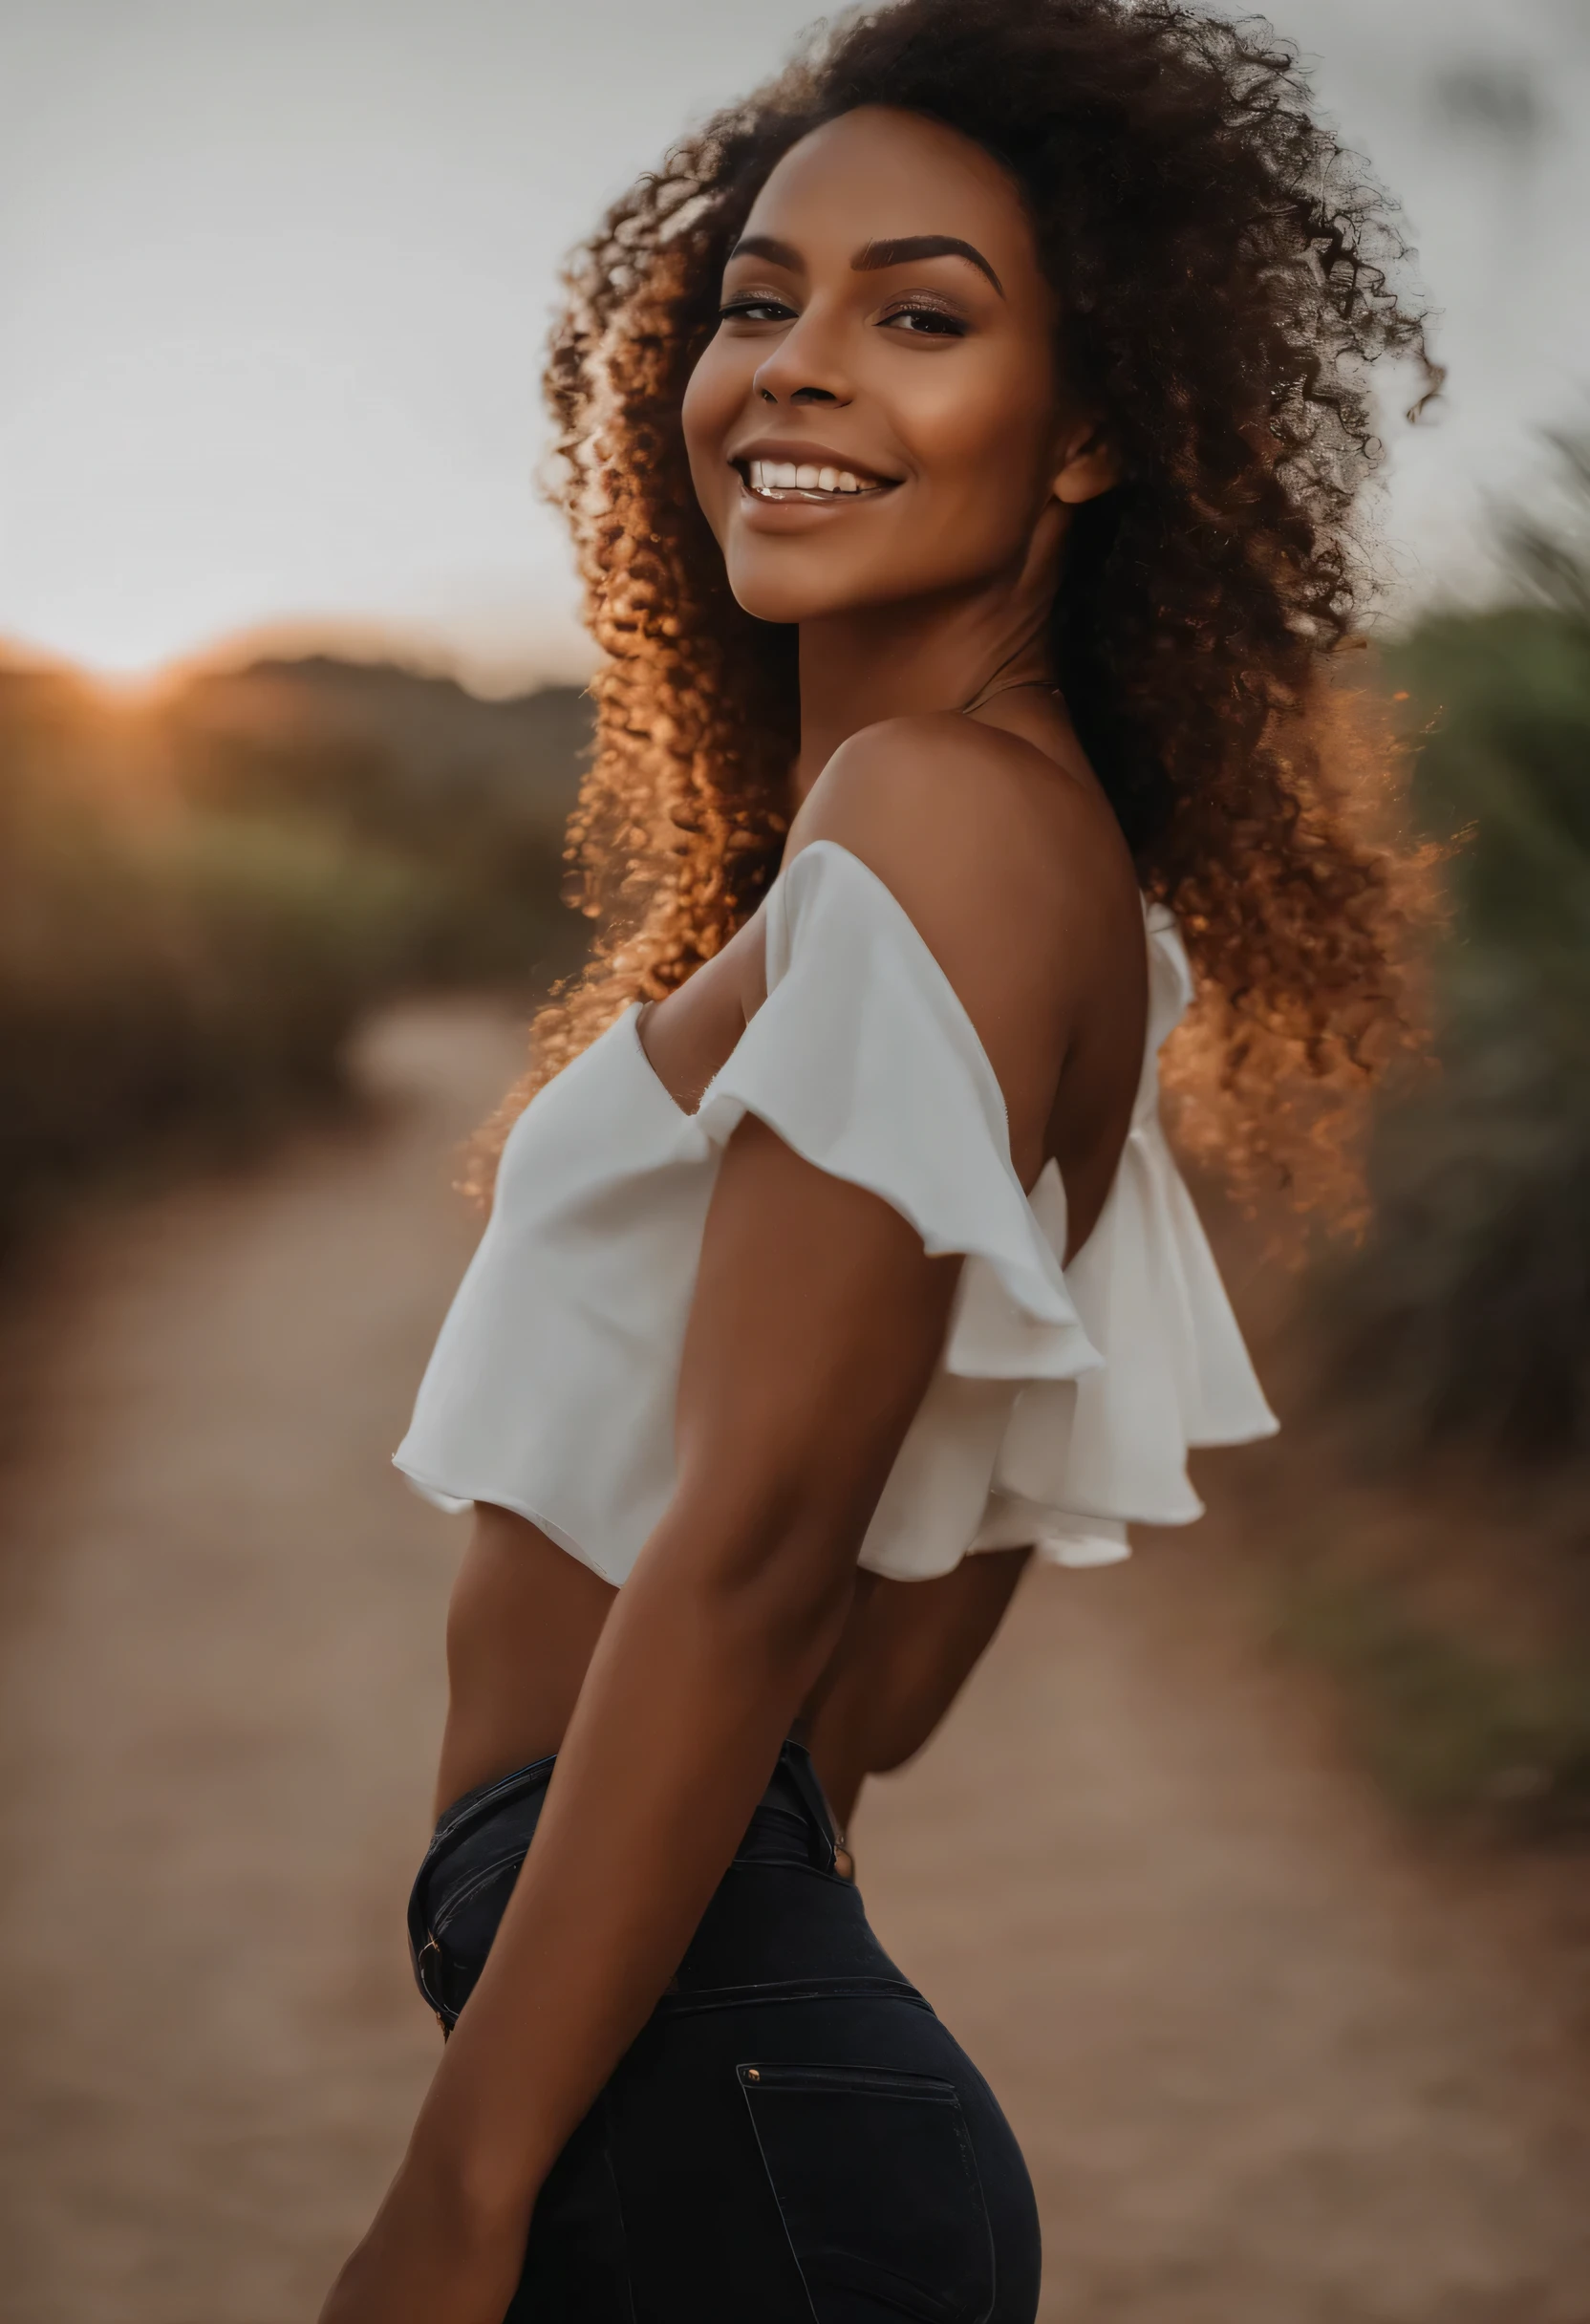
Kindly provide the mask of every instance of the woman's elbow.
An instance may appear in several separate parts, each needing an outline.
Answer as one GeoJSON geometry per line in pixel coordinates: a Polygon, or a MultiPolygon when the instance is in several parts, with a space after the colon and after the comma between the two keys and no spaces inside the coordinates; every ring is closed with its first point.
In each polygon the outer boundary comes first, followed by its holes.
{"type": "Polygon", "coordinates": [[[757,1659],[820,1667],[838,1641],[850,1608],[861,1533],[853,1519],[796,1491],[756,1510],[703,1512],[685,1517],[690,1541],[680,1545],[700,1615],[737,1649],[757,1659]]]}
{"type": "Polygon", "coordinates": [[[724,1627],[748,1644],[754,1641],[770,1659],[821,1669],[842,1634],[854,1592],[855,1551],[835,1558],[830,1542],[805,1542],[798,1530],[752,1546],[708,1586],[724,1627]]]}

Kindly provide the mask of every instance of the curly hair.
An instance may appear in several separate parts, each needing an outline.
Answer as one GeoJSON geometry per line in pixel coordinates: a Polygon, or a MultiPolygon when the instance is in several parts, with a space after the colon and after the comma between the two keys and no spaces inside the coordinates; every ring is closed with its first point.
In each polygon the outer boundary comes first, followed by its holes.
{"type": "Polygon", "coordinates": [[[1426,401],[1440,386],[1420,312],[1393,282],[1406,251],[1388,198],[1315,117],[1295,52],[1261,18],[1230,23],[1171,0],[895,0],[819,32],[781,77],[678,144],[620,201],[570,265],[546,380],[557,433],[551,491],[572,527],[596,645],[596,749],[569,838],[578,903],[599,925],[591,966],[536,1018],[531,1073],[498,1123],[634,1000],[661,997],[715,954],[755,907],[779,864],[799,728],[794,634],[740,610],[690,483],[678,415],[686,380],[716,324],[721,269],[772,166],[812,129],[862,104],[910,111],[958,130],[1004,166],[1024,203],[1059,308],[1064,375],[1119,448],[1125,482],[1074,513],[1048,642],[1068,710],[1150,893],[1176,910],[1204,990],[1204,1036],[1242,1146],[1278,1155],[1286,1143],[1279,1082],[1297,1068],[1323,1083],[1372,1074],[1379,1032],[1397,1021],[1401,901],[1394,853],[1363,832],[1327,766],[1318,721],[1328,657],[1360,635],[1372,579],[1350,520],[1380,458],[1366,373],[1383,356],[1411,360],[1426,401]]]}

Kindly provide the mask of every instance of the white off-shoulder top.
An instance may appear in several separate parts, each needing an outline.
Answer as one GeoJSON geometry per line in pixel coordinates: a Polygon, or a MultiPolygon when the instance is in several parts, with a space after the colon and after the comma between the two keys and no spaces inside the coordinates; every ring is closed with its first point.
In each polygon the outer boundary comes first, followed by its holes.
{"type": "Polygon", "coordinates": [[[1102,1217],[1067,1268],[1065,1191],[1051,1161],[1028,1195],[1012,1167],[1003,1097],[972,1022],[922,936],[888,886],[843,846],[818,840],[788,862],[765,897],[767,997],[692,1115],[678,1108],[644,1056],[634,1006],[533,1098],[506,1141],[490,1221],[441,1330],[396,1463],[424,1495],[449,1509],[484,1501],[518,1512],[612,1583],[624,1582],[675,1488],[674,1415],[679,1359],[709,1201],[721,1151],[745,1113],[757,1115],[808,1162],[882,1196],[913,1224],[929,1253],[965,1255],[942,1357],[867,1532],[859,1561],[881,1575],[920,1580],[951,1571],[968,1552],[1033,1542],[1053,1562],[1088,1566],[1125,1557],[1129,1523],[1185,1523],[1202,1513],[1187,1473],[1188,1449],[1269,1435],[1277,1426],[1259,1388],[1208,1244],[1158,1120],[1157,1050],[1192,1000],[1192,974],[1171,915],[1148,908],[1150,992],[1146,1056],[1129,1132],[1102,1217]]]}

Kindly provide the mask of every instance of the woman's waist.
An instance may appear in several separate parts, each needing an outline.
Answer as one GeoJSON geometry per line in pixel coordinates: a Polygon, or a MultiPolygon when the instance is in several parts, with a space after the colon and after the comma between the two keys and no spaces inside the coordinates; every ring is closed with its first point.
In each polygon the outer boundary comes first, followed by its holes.
{"type": "MultiPolygon", "coordinates": [[[[665,2010],[769,1996],[774,1987],[788,1993],[850,1986],[916,1997],[871,1933],[855,1885],[836,1870],[833,1824],[805,1749],[787,1742],[725,1875],[709,1903],[664,2001],[665,2010]]],[[[450,2025],[474,1987],[533,1838],[556,1758],[551,1754],[462,1796],[440,1817],[410,1898],[409,1935],[417,1980],[444,2025],[450,2025]]]]}
{"type": "Polygon", "coordinates": [[[446,1622],[449,1701],[438,1788],[455,1815],[462,1798],[488,1788],[504,1770],[521,1771],[559,1749],[616,1591],[520,1514],[483,1502],[476,1507],[471,1537],[454,1582],[446,1622]]]}

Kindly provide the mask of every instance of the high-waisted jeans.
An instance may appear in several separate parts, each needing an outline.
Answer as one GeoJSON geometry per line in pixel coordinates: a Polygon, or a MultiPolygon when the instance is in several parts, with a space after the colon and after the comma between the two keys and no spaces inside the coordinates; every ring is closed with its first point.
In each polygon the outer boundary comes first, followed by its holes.
{"type": "MultiPolygon", "coordinates": [[[[857,1889],[835,1871],[832,1827],[804,1750],[790,1743],[668,1991],[560,2156],[536,2203],[522,2281],[504,2324],[1033,2324],[1039,2296],[1040,2233],[1031,2185],[1016,2140],[982,2077],[871,1934],[857,1889]]],[[[465,1796],[442,1816],[410,1898],[410,1936],[420,1990],[448,2026],[469,1997],[522,1863],[554,1762],[548,1758],[465,1796]]]]}

